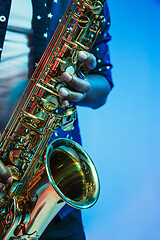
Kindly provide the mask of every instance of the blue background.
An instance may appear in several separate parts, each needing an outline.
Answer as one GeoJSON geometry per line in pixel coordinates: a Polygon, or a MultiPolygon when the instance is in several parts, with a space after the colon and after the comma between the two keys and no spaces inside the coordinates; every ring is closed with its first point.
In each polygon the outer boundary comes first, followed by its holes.
{"type": "Polygon", "coordinates": [[[109,0],[108,3],[110,8],[111,20],[111,28],[110,33],[112,37],[110,44],[111,59],[113,64],[113,79],[116,84],[108,99],[108,104],[97,110],[93,110],[79,107],[80,123],[84,147],[93,159],[99,172],[101,184],[101,192],[99,200],[93,208],[83,211],[83,218],[87,236],[87,240],[95,240],[99,239],[108,240],[160,240],[160,163],[159,159],[160,153],[160,113],[159,109],[160,103],[160,13],[160,1],[156,0],[134,1],[122,0],[109,0]]]}

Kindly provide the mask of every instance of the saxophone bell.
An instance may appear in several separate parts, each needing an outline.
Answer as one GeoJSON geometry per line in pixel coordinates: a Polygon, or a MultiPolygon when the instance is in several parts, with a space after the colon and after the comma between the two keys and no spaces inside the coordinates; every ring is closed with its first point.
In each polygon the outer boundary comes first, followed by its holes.
{"type": "Polygon", "coordinates": [[[45,163],[46,169],[48,176],[49,181],[58,194],[62,200],[71,206],[78,209],[83,209],[88,208],[94,205],[98,199],[100,186],[99,181],[98,175],[95,167],[90,157],[80,145],[73,141],[65,138],[61,138],[55,140],[49,144],[46,151],[45,158],[45,163]]]}
{"type": "MultiPolygon", "coordinates": [[[[34,176],[31,180],[28,186],[29,200],[29,205],[28,213],[25,217],[30,220],[26,222],[25,227],[25,231],[26,235],[32,235],[36,228],[36,236],[39,237],[43,232],[49,223],[66,203],[72,207],[79,209],[85,209],[90,207],[94,205],[98,199],[100,188],[99,180],[97,172],[95,167],[91,159],[81,146],[72,140],[63,138],[59,138],[51,142],[48,146],[45,153],[44,160],[44,164],[34,176]]],[[[18,232],[18,236],[21,236],[22,232],[18,232]]],[[[7,235],[5,239],[7,239],[7,235]]]]}

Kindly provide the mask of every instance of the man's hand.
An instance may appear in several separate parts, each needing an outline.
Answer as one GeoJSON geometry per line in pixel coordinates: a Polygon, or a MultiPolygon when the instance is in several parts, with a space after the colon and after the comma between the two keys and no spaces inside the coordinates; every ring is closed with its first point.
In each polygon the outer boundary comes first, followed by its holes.
{"type": "Polygon", "coordinates": [[[0,161],[0,190],[3,190],[5,188],[5,184],[10,184],[13,180],[9,171],[7,167],[0,161]]]}
{"type": "MultiPolygon", "coordinates": [[[[72,74],[68,73],[69,72],[64,72],[61,77],[62,82],[64,82],[67,86],[68,87],[61,86],[58,91],[60,97],[63,99],[62,104],[64,106],[68,106],[70,101],[72,103],[77,103],[81,101],[86,97],[86,93],[90,90],[90,84],[87,80],[81,79],[72,74]]],[[[84,63],[86,67],[90,70],[95,68],[96,66],[96,59],[94,55],[90,53],[82,51],[80,51],[78,55],[78,58],[80,62],[84,63]]]]}

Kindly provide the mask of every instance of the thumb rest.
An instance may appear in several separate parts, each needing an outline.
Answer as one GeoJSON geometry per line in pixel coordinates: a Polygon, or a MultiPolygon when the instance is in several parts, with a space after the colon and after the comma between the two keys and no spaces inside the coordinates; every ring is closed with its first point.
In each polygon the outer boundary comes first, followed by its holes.
{"type": "Polygon", "coordinates": [[[6,188],[5,192],[1,193],[0,204],[0,239],[8,240],[19,239],[38,239],[53,218],[64,205],[66,203],[75,208],[80,209],[90,208],[97,201],[99,194],[99,181],[97,172],[93,163],[88,154],[84,151],[80,145],[71,140],[62,138],[57,139],[50,143],[45,151],[45,149],[52,134],[60,128],[64,131],[68,131],[73,129],[73,125],[76,119],[76,111],[75,106],[63,107],[61,99],[58,94],[57,87],[61,82],[61,76],[64,71],[74,74],[80,78],[84,79],[89,70],[78,60],[78,54],[81,50],[89,52],[102,26],[103,20],[101,13],[105,1],[83,0],[72,0],[69,5],[60,23],[48,45],[27,86],[14,112],[1,136],[0,151],[1,160],[9,169],[14,180],[12,184],[6,188]]]}

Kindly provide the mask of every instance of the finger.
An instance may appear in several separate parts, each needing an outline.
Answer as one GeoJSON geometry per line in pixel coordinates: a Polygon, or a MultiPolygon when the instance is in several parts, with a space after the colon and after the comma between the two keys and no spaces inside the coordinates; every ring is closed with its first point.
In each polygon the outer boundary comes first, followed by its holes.
{"type": "Polygon", "coordinates": [[[78,54],[78,57],[79,61],[80,61],[85,64],[86,67],[91,70],[95,68],[97,64],[96,59],[96,57],[92,54],[84,51],[80,51],[78,54]]]}
{"type": "Polygon", "coordinates": [[[63,108],[64,107],[68,107],[70,105],[68,100],[63,100],[62,103],[63,108]]]}
{"type": "Polygon", "coordinates": [[[77,91],[80,92],[84,93],[89,91],[90,87],[90,83],[87,80],[81,79],[74,75],[69,74],[68,72],[64,72],[61,77],[62,81],[66,83],[68,86],[77,91]]]}
{"type": "Polygon", "coordinates": [[[0,161],[0,178],[1,182],[5,184],[8,183],[8,184],[12,182],[12,178],[10,173],[7,167],[0,161]]]}
{"type": "Polygon", "coordinates": [[[86,93],[75,92],[63,87],[61,88],[60,88],[59,92],[58,92],[60,96],[61,97],[66,100],[68,100],[72,102],[78,102],[84,99],[86,95],[86,93]]]}
{"type": "Polygon", "coordinates": [[[64,84],[60,83],[59,83],[56,85],[56,89],[58,92],[60,88],[65,87],[64,84]]]}

